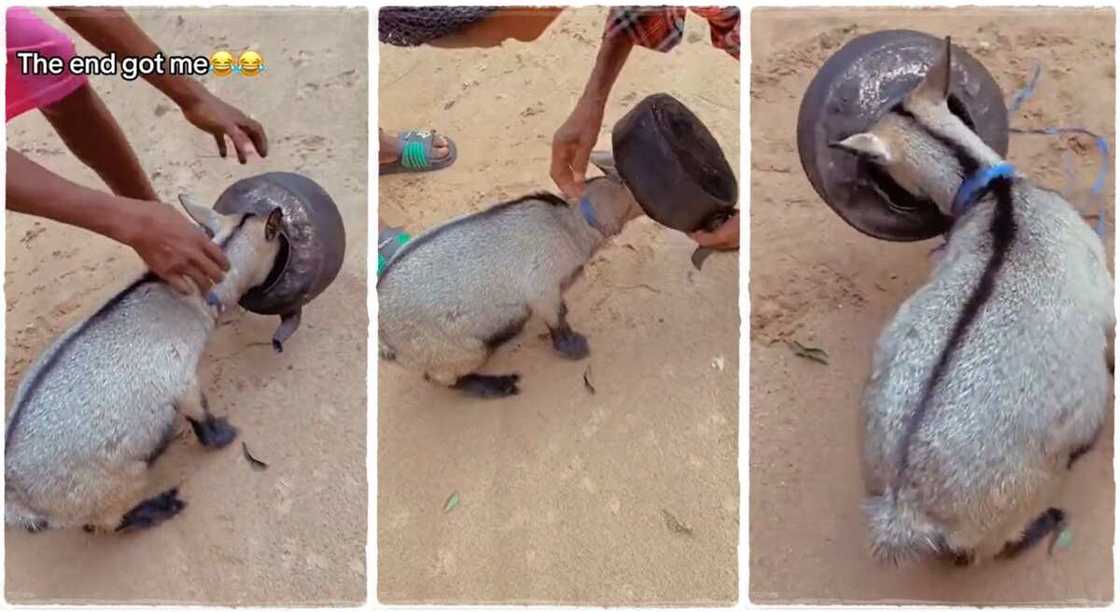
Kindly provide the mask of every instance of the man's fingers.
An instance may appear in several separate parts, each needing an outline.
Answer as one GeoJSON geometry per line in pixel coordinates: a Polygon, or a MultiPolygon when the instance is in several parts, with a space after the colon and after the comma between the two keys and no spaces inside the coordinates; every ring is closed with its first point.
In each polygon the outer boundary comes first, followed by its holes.
{"type": "Polygon", "coordinates": [[[197,270],[204,275],[207,281],[214,283],[220,282],[224,277],[223,270],[212,260],[206,256],[198,256],[191,260],[197,270]]]}
{"type": "Polygon", "coordinates": [[[717,241],[713,234],[706,232],[695,232],[689,235],[700,247],[712,247],[717,241]]]}
{"type": "Polygon", "coordinates": [[[699,246],[723,250],[738,249],[739,214],[737,213],[713,231],[709,232],[701,230],[689,234],[690,238],[694,240],[699,246]]]}
{"type": "Polygon", "coordinates": [[[225,159],[227,156],[227,146],[224,134],[220,132],[214,135],[218,148],[220,157],[225,159]]]}
{"type": "Polygon", "coordinates": [[[227,258],[218,245],[209,240],[207,240],[201,245],[203,250],[210,260],[216,263],[223,270],[229,270],[230,265],[227,258]]]}
{"type": "Polygon", "coordinates": [[[268,148],[267,137],[262,125],[258,122],[250,118],[246,118],[245,122],[242,123],[241,127],[247,133],[259,155],[263,158],[267,156],[268,148]]]}
{"type": "Polygon", "coordinates": [[[564,195],[568,197],[576,197],[575,188],[572,178],[572,173],[565,152],[559,148],[553,148],[552,161],[550,169],[550,176],[564,195]]]}
{"type": "Polygon", "coordinates": [[[238,126],[233,126],[228,130],[228,134],[233,141],[239,162],[244,165],[248,160],[248,155],[253,147],[253,143],[238,126]]]}
{"type": "Polygon", "coordinates": [[[210,289],[213,284],[211,281],[198,265],[191,265],[185,272],[194,282],[197,287],[198,287],[200,294],[205,295],[210,289]]]}
{"type": "Polygon", "coordinates": [[[582,185],[586,176],[592,146],[585,147],[581,145],[577,145],[572,153],[571,164],[571,170],[573,174],[573,180],[576,182],[578,187],[582,190],[582,185]]]}
{"type": "Polygon", "coordinates": [[[729,238],[726,233],[718,230],[714,232],[705,232],[701,231],[690,234],[692,238],[699,246],[703,247],[719,249],[726,248],[729,242],[729,238]]]}
{"type": "Polygon", "coordinates": [[[173,273],[165,277],[166,282],[174,289],[181,294],[185,295],[190,293],[190,288],[185,278],[176,273],[173,273]]]}
{"type": "Polygon", "coordinates": [[[554,147],[550,174],[554,181],[566,197],[573,199],[580,197],[583,191],[587,167],[589,162],[590,150],[584,151],[580,145],[560,145],[554,147]]]}
{"type": "Polygon", "coordinates": [[[564,196],[571,198],[574,197],[574,186],[572,182],[570,170],[565,168],[558,170],[553,170],[551,173],[551,177],[564,196]]]}

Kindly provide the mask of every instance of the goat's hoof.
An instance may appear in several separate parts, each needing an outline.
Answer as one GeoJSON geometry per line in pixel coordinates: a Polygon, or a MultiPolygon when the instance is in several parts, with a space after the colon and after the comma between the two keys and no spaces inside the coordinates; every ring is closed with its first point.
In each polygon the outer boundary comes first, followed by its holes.
{"type": "Polygon", "coordinates": [[[590,355],[589,341],[582,335],[574,331],[563,335],[554,337],[553,341],[553,345],[556,351],[566,358],[572,360],[582,360],[590,355]]]}
{"type": "Polygon", "coordinates": [[[122,518],[121,522],[116,531],[121,531],[151,528],[180,513],[186,506],[186,502],[178,498],[178,488],[172,488],[152,498],[145,500],[126,513],[122,518]]]}
{"type": "Polygon", "coordinates": [[[209,417],[202,421],[188,418],[190,423],[201,444],[207,448],[218,449],[228,446],[237,436],[238,430],[223,417],[209,417]]]}
{"type": "Polygon", "coordinates": [[[453,387],[474,396],[484,398],[496,398],[517,395],[520,391],[517,384],[520,378],[519,374],[515,374],[495,376],[489,375],[470,374],[459,378],[453,387]]]}

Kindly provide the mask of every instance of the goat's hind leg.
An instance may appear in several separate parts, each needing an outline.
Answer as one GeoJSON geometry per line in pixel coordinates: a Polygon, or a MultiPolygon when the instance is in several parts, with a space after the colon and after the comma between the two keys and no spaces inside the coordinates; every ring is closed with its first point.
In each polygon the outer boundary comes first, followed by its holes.
{"type": "Polygon", "coordinates": [[[125,513],[114,531],[124,531],[151,528],[176,515],[186,507],[186,503],[178,497],[178,490],[176,486],[151,498],[146,499],[135,506],[125,513]]]}
{"type": "Polygon", "coordinates": [[[1020,538],[1013,542],[1008,542],[1000,552],[996,555],[996,559],[1005,560],[1016,558],[1023,553],[1051,534],[1057,534],[1066,524],[1065,514],[1062,510],[1051,507],[1033,520],[1024,530],[1020,538]]]}
{"type": "Polygon", "coordinates": [[[1085,443],[1075,448],[1070,454],[1067,463],[1067,469],[1072,469],[1072,467],[1076,462],[1093,448],[1100,437],[1103,426],[1097,428],[1091,438],[1085,443]]]}
{"type": "Polygon", "coordinates": [[[154,497],[146,499],[142,497],[148,481],[148,461],[134,461],[104,480],[108,489],[92,521],[84,526],[85,531],[106,533],[137,530],[153,527],[178,514],[187,504],[177,497],[177,489],[172,489],[154,497]]]}
{"type": "Polygon", "coordinates": [[[517,384],[520,378],[518,373],[507,375],[495,375],[469,374],[458,378],[451,387],[477,397],[488,398],[505,397],[520,394],[517,384]]]}
{"type": "Polygon", "coordinates": [[[519,391],[517,384],[520,378],[518,373],[503,375],[492,375],[480,374],[476,371],[483,366],[488,358],[491,350],[485,342],[473,338],[468,341],[466,346],[458,346],[454,356],[444,356],[438,367],[430,368],[425,374],[425,378],[431,382],[480,398],[496,398],[517,395],[519,391]]]}

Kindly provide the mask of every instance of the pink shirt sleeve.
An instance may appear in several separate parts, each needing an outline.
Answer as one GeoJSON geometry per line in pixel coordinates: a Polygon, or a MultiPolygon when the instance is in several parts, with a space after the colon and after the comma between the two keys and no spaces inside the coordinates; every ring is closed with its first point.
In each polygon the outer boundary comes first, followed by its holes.
{"type": "Polygon", "coordinates": [[[24,75],[20,69],[21,62],[15,54],[22,51],[34,51],[45,57],[61,57],[65,63],[75,54],[75,45],[69,37],[40,18],[27,8],[9,7],[6,14],[7,54],[6,79],[6,122],[29,110],[49,105],[66,97],[87,82],[86,76],[71,74],[67,68],[61,75],[24,75]]]}

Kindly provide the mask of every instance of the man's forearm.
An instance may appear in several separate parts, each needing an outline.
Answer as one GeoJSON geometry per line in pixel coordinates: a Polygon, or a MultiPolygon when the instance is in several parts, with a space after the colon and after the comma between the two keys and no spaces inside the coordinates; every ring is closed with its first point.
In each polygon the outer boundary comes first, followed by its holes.
{"type": "Polygon", "coordinates": [[[65,224],[81,227],[120,242],[128,243],[133,232],[139,229],[142,206],[133,207],[124,205],[129,202],[140,204],[140,200],[130,200],[80,186],[55,174],[12,149],[7,148],[6,206],[9,210],[51,219],[65,224]]]}
{"type": "MultiPolygon", "coordinates": [[[[151,57],[160,52],[159,48],[122,8],[108,7],[67,7],[49,9],[92,45],[104,53],[114,53],[119,57],[151,57]]],[[[200,82],[186,76],[153,74],[143,77],[182,108],[204,96],[207,92],[200,82]]]]}
{"type": "Polygon", "coordinates": [[[585,100],[601,106],[605,106],[611,90],[634,45],[632,41],[626,36],[608,36],[603,39],[599,51],[593,70],[582,95],[585,100]]]}

